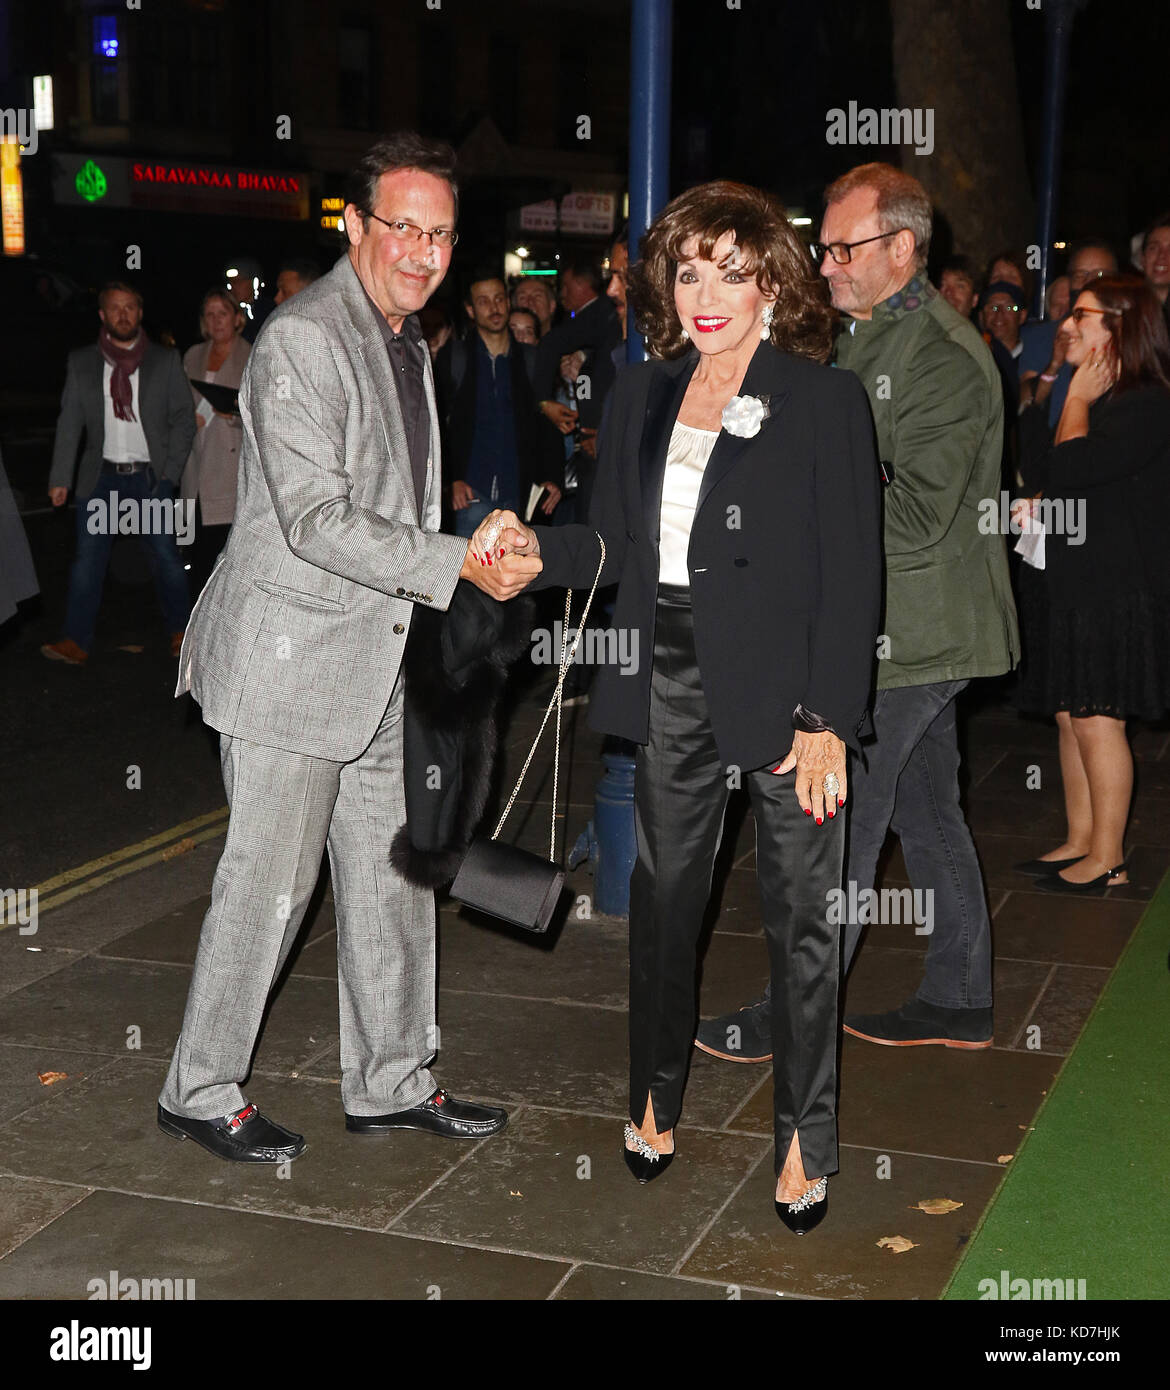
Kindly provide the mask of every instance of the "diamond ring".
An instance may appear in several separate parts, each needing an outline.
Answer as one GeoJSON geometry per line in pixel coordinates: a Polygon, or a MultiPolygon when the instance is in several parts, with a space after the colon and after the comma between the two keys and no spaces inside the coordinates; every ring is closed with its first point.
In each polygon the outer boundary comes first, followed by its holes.
{"type": "Polygon", "coordinates": [[[838,794],[840,787],[839,780],[835,773],[829,772],[825,777],[822,784],[824,793],[830,796],[834,796],[838,794]]]}

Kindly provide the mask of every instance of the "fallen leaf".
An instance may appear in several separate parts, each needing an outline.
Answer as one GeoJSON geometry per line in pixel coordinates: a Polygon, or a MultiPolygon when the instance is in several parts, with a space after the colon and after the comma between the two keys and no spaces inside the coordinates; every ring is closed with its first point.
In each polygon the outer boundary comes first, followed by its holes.
{"type": "Polygon", "coordinates": [[[962,1207],[963,1203],[948,1199],[938,1198],[934,1199],[923,1199],[910,1210],[920,1210],[928,1214],[947,1214],[962,1207]]]}
{"type": "Polygon", "coordinates": [[[169,860],[191,851],[195,848],[195,840],[191,837],[186,837],[163,850],[162,855],[163,860],[169,860]]]}
{"type": "Polygon", "coordinates": [[[38,1073],[38,1079],[43,1086],[50,1086],[61,1080],[67,1079],[68,1074],[63,1072],[55,1071],[50,1071],[43,1073],[38,1073]]]}
{"type": "Polygon", "coordinates": [[[1006,1164],[1014,1158],[1014,1154],[1002,1154],[997,1157],[997,1162],[1001,1164],[1006,1164]]]}
{"type": "Polygon", "coordinates": [[[915,1243],[902,1236],[895,1236],[891,1237],[883,1237],[876,1242],[877,1246],[887,1248],[894,1253],[902,1253],[918,1247],[915,1243]]]}
{"type": "Polygon", "coordinates": [[[144,651],[144,647],[141,645],[135,645],[130,644],[126,645],[118,646],[117,650],[123,651],[134,654],[139,654],[144,651]]]}

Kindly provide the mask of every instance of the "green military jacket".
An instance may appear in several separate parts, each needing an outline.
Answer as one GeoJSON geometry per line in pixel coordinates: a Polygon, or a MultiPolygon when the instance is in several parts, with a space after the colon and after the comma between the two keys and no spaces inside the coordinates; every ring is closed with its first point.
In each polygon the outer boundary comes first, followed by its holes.
{"type": "Polygon", "coordinates": [[[884,490],[885,615],[878,647],[877,688],[883,689],[1001,674],[1015,667],[1019,654],[1019,637],[1003,535],[980,530],[980,502],[1000,494],[1003,415],[1001,388],[992,355],[973,325],[957,313],[925,279],[916,276],[901,290],[874,307],[872,320],[856,319],[838,340],[837,363],[860,377],[872,406],[880,460],[893,466],[893,481],[884,490]]]}

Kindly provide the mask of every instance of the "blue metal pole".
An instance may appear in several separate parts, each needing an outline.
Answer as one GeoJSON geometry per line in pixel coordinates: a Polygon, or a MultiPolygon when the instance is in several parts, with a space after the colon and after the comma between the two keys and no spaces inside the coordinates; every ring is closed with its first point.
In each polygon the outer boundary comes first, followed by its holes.
{"type": "MultiPolygon", "coordinates": [[[[669,196],[672,0],[633,0],[630,49],[629,250],[631,263],[638,258],[638,241],[669,196]]],[[[617,917],[629,916],[629,881],[636,854],[633,795],[635,760],[624,751],[611,750],[602,754],[603,774],[596,788],[593,819],[578,840],[569,859],[571,868],[588,857],[594,868],[594,906],[600,914],[617,917]]],[[[627,361],[635,363],[645,360],[644,343],[628,316],[627,361]]]]}
{"type": "MultiPolygon", "coordinates": [[[[667,199],[669,187],[672,33],[672,0],[633,0],[631,21],[629,159],[629,249],[631,262],[637,259],[639,240],[667,199]]],[[[627,341],[627,360],[632,363],[645,360],[643,340],[630,319],[627,341]]]]}
{"type": "Polygon", "coordinates": [[[1045,53],[1044,106],[1038,210],[1038,244],[1042,255],[1033,311],[1037,319],[1044,318],[1046,290],[1051,278],[1049,271],[1055,220],[1058,204],[1060,160],[1069,46],[1074,15],[1084,0],[1048,0],[1044,7],[1045,23],[1045,53]]]}

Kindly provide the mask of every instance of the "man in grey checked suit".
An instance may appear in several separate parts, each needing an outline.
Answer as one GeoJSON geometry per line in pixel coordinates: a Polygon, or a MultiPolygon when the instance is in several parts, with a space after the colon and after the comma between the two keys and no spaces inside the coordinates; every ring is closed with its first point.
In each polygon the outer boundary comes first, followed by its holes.
{"type": "Polygon", "coordinates": [[[344,215],[348,249],[332,271],[272,314],[254,348],[240,388],[243,434],[236,519],[231,536],[192,614],[181,652],[177,694],[189,689],[218,733],[231,819],[202,932],[181,1034],[158,1105],[162,1130],[239,1162],[283,1162],[304,1152],[304,1139],[267,1119],[242,1094],[265,1004],[296,936],[327,848],[336,903],[343,1106],[349,1131],[371,1135],[406,1128],[477,1139],[504,1127],[505,1111],[456,1099],[438,1088],[427,1066],[436,1050],[433,893],[407,884],[390,864],[390,842],[404,820],[401,660],[415,603],[445,610],[461,577],[501,600],[521,591],[539,562],[512,556],[481,566],[466,540],[441,534],[438,429],[430,361],[415,318],[448,270],[455,237],[456,197],[450,148],[404,133],[375,144],[352,175],[344,215]]]}

